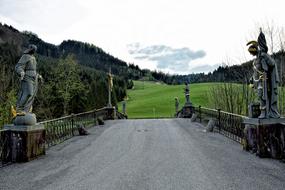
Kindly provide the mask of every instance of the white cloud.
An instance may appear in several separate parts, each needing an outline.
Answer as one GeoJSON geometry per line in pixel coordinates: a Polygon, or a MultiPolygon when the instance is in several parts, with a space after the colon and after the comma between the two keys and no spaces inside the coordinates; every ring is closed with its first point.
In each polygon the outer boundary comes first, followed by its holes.
{"type": "Polygon", "coordinates": [[[72,2],[68,0],[62,0],[58,1],[50,0],[0,0],[0,12],[1,14],[14,20],[19,23],[22,23],[28,25],[34,26],[39,29],[46,30],[53,33],[56,32],[61,31],[81,20],[84,15],[84,10],[76,1],[72,2]]]}
{"type": "Polygon", "coordinates": [[[183,48],[174,48],[167,46],[163,45],[159,45],[145,46],[145,47],[138,43],[128,44],[129,52],[135,59],[153,61],[157,63],[157,68],[163,70],[168,69],[172,71],[172,73],[177,72],[181,72],[189,69],[189,65],[191,61],[197,59],[202,58],[206,56],[206,52],[202,50],[194,51],[190,49],[185,47],[183,48]]]}

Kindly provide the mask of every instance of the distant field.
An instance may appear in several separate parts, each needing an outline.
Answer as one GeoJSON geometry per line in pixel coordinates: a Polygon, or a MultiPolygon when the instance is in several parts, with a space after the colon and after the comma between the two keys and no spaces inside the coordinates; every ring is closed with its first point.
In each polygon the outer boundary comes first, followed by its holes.
{"type": "MultiPolygon", "coordinates": [[[[184,91],[185,85],[168,85],[159,83],[151,82],[134,81],[134,87],[132,90],[128,90],[127,111],[129,118],[142,118],[165,117],[173,117],[175,110],[175,102],[174,98],[177,97],[179,98],[180,108],[184,105],[185,101],[184,91]]],[[[200,83],[198,84],[190,84],[190,99],[194,105],[199,106],[197,105],[208,106],[208,101],[207,95],[209,88],[215,83],[200,83]]],[[[119,110],[121,111],[123,106],[119,102],[119,110]]]]}

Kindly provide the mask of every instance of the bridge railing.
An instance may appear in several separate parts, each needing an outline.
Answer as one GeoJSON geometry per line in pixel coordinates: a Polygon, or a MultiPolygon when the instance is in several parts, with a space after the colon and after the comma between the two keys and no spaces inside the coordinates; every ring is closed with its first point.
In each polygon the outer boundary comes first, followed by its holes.
{"type": "Polygon", "coordinates": [[[245,126],[244,125],[243,120],[247,117],[240,115],[222,111],[219,109],[212,109],[199,106],[195,108],[196,112],[198,112],[198,117],[201,123],[204,119],[205,120],[213,119],[215,123],[216,129],[218,132],[240,143],[242,143],[242,138],[243,140],[244,135],[243,131],[245,126]]]}
{"type": "MultiPolygon", "coordinates": [[[[103,120],[110,119],[126,119],[127,116],[117,111],[113,108],[101,108],[103,109],[98,109],[82,113],[76,114],[71,114],[71,115],[55,119],[44,121],[38,123],[44,125],[45,129],[45,135],[46,137],[45,142],[46,148],[60,143],[70,138],[79,134],[78,129],[78,125],[83,125],[87,128],[95,125],[102,124],[103,120]]],[[[12,158],[11,147],[13,146],[11,143],[11,136],[8,129],[0,130],[0,167],[4,166],[12,162],[12,158]]]]}
{"type": "Polygon", "coordinates": [[[76,114],[71,114],[71,115],[55,119],[44,121],[39,123],[39,124],[43,124],[46,130],[46,143],[47,147],[55,145],[60,143],[76,135],[78,135],[78,127],[79,125],[83,125],[88,128],[89,127],[98,124],[98,119],[104,120],[106,117],[107,112],[105,108],[101,108],[103,109],[94,110],[87,112],[76,114]]]}

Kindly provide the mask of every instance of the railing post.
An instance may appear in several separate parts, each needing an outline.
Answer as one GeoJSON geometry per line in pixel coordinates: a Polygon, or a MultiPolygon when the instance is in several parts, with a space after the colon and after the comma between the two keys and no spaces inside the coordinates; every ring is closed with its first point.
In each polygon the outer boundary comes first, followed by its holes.
{"type": "Polygon", "coordinates": [[[201,105],[199,105],[199,114],[200,124],[202,120],[201,109],[201,105]]]}
{"type": "Polygon", "coordinates": [[[96,116],[97,118],[96,113],[96,108],[93,113],[94,125],[96,125],[96,116]]]}
{"type": "Polygon", "coordinates": [[[219,130],[219,134],[221,131],[221,109],[217,109],[218,113],[218,122],[219,130]]]}
{"type": "Polygon", "coordinates": [[[72,132],[72,136],[74,136],[74,114],[72,112],[71,117],[71,126],[72,132]]]}

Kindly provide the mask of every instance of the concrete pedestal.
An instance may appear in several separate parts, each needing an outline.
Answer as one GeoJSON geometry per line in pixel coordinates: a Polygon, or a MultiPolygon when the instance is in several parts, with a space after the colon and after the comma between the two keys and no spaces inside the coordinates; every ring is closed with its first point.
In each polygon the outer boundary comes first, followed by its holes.
{"type": "Polygon", "coordinates": [[[176,117],[181,118],[191,118],[193,113],[194,113],[195,110],[193,109],[195,109],[192,104],[193,103],[186,103],[181,110],[181,111],[178,112],[176,116],[176,117]]]}
{"type": "Polygon", "coordinates": [[[11,152],[12,162],[26,162],[34,159],[41,155],[45,155],[45,131],[44,126],[40,124],[35,124],[37,125],[10,125],[3,127],[6,129],[10,136],[10,142],[11,152]]]}
{"type": "Polygon", "coordinates": [[[284,134],[284,128],[285,118],[270,118],[266,119],[252,118],[248,118],[244,119],[244,121],[245,126],[246,124],[245,138],[248,143],[251,147],[245,147],[246,149],[250,149],[254,148],[256,152],[256,154],[260,157],[265,157],[280,158],[284,156],[284,147],[281,145],[285,143],[285,142],[283,142],[285,137],[284,134]],[[253,139],[251,138],[254,137],[253,139]]]}
{"type": "Polygon", "coordinates": [[[285,123],[285,118],[281,117],[283,118],[270,118],[266,119],[268,118],[263,119],[257,118],[245,118],[244,121],[245,124],[258,125],[271,125],[285,123]]]}
{"type": "Polygon", "coordinates": [[[114,107],[108,107],[106,108],[107,114],[104,119],[105,120],[114,120],[116,118],[116,114],[115,109],[114,107]]]}

